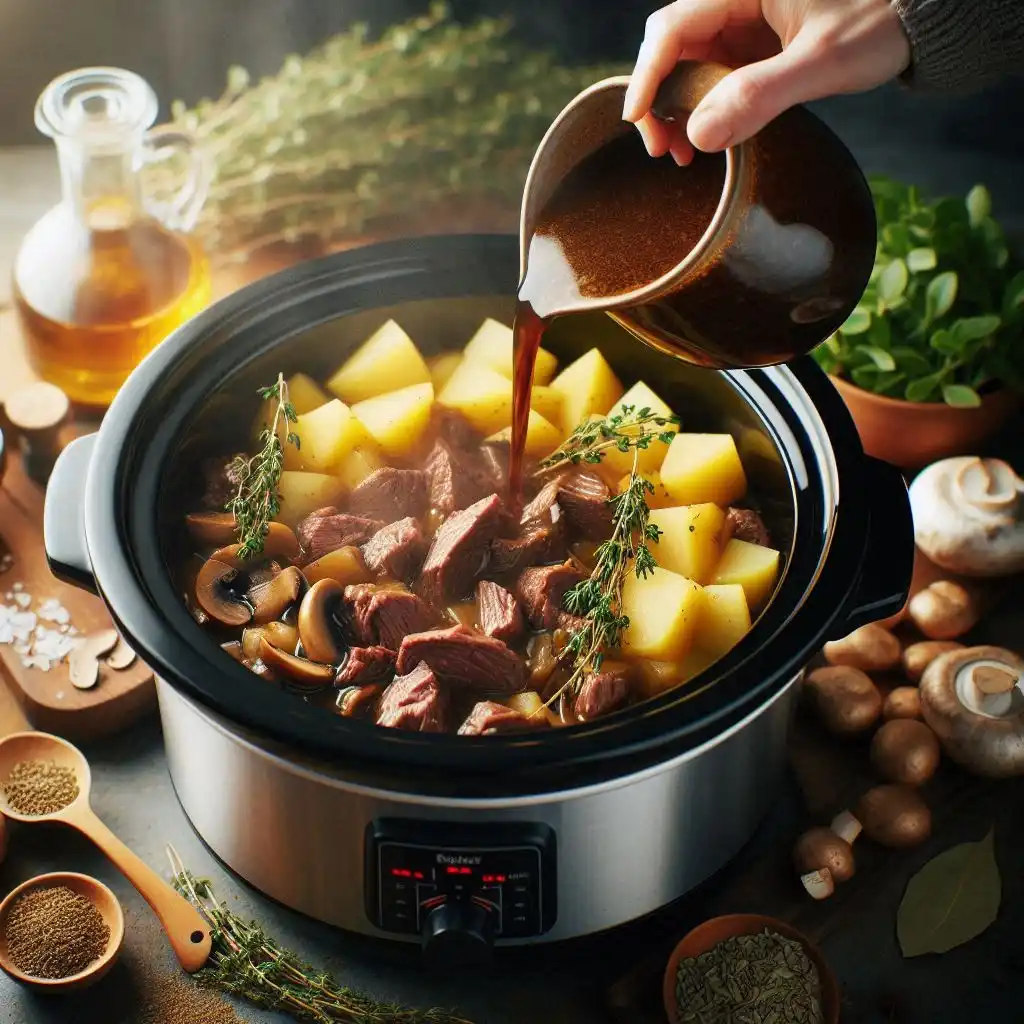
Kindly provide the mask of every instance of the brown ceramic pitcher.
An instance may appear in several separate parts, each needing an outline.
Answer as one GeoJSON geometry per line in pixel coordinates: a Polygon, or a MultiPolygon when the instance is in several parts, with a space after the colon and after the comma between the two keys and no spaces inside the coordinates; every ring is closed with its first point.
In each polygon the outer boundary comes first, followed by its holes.
{"type": "MultiPolygon", "coordinates": [[[[807,353],[839,328],[859,300],[872,270],[876,244],[876,221],[870,190],[853,156],[831,130],[803,107],[788,110],[748,141],[726,150],[723,190],[711,222],[695,247],[668,273],[635,290],[618,295],[578,298],[555,315],[602,308],[644,342],[694,363],[715,368],[764,366],[784,362],[807,353]]],[[[521,279],[525,274],[529,243],[540,214],[560,183],[583,159],[635,127],[622,121],[623,101],[629,78],[623,75],[598,82],[575,97],[556,118],[536,151],[526,182],[520,223],[521,279]]],[[[712,63],[682,62],[661,85],[652,110],[661,119],[683,121],[729,69],[712,63]]],[[[627,188],[627,182],[609,182],[609,187],[627,188]]]]}

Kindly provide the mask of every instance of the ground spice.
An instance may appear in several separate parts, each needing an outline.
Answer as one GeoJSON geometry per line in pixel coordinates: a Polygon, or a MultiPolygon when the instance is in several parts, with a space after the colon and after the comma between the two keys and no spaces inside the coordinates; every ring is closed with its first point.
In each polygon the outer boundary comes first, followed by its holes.
{"type": "Polygon", "coordinates": [[[763,933],[729,938],[697,957],[684,959],[679,964],[676,989],[679,1024],[822,1024],[820,982],[816,968],[800,943],[766,929],[763,933]]]}
{"type": "Polygon", "coordinates": [[[231,1005],[214,992],[202,988],[194,981],[182,975],[167,975],[153,978],[146,977],[144,1003],[136,1024],[244,1024],[231,1005]]]}
{"type": "Polygon", "coordinates": [[[78,974],[99,958],[106,950],[110,935],[109,927],[91,901],[64,886],[33,889],[19,897],[11,907],[5,927],[8,954],[13,964],[26,975],[46,979],[63,979],[78,974]]]}
{"type": "Polygon", "coordinates": [[[71,804],[78,796],[80,791],[76,774],[71,768],[58,765],[53,761],[30,760],[16,763],[2,786],[9,806],[16,812],[28,816],[39,816],[57,812],[71,804]]]}

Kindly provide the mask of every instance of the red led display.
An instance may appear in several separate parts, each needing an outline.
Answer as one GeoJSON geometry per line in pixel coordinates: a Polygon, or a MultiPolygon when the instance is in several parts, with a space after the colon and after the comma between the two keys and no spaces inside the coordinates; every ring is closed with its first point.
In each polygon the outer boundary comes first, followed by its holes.
{"type": "Polygon", "coordinates": [[[412,878],[413,876],[412,872],[408,869],[398,868],[393,868],[391,872],[394,877],[407,878],[412,878]]]}
{"type": "Polygon", "coordinates": [[[472,871],[471,867],[450,865],[446,867],[446,875],[471,875],[472,871]]]}
{"type": "Polygon", "coordinates": [[[425,876],[424,876],[423,872],[415,871],[412,876],[417,880],[423,880],[425,876]]]}
{"type": "Polygon", "coordinates": [[[507,880],[507,876],[503,874],[499,874],[493,875],[489,874],[482,877],[482,881],[485,883],[503,883],[507,880]]]}

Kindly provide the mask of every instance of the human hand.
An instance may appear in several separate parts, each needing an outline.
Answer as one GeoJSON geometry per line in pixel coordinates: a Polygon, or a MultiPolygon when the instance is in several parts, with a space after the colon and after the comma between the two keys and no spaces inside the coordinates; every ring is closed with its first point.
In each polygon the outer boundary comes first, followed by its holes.
{"type": "Polygon", "coordinates": [[[624,104],[623,119],[635,123],[652,157],[670,152],[678,164],[690,163],[694,147],[712,153],[744,141],[789,107],[830,95],[866,91],[900,75],[910,63],[910,46],[899,19],[887,0],[678,0],[650,15],[624,104]],[[710,60],[736,69],[709,92],[689,118],[685,127],[655,119],[650,109],[659,85],[679,60],[710,60]]]}

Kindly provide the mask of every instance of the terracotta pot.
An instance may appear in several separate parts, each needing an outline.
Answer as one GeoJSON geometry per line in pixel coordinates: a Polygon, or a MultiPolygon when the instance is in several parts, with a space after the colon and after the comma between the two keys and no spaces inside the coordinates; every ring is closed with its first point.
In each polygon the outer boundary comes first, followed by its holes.
{"type": "Polygon", "coordinates": [[[838,1024],[840,1002],[838,985],[834,974],[821,953],[802,933],[786,923],[769,917],[752,914],[731,914],[710,919],[689,932],[677,946],[668,963],[663,982],[663,995],[664,1005],[670,1024],[677,1024],[678,1010],[676,999],[676,986],[679,963],[684,959],[698,956],[724,941],[737,936],[758,934],[766,929],[802,944],[808,957],[816,967],[820,983],[822,1018],[825,1024],[838,1024]]]}
{"type": "Polygon", "coordinates": [[[982,443],[1001,428],[1021,405],[1021,395],[1008,390],[1001,390],[984,397],[978,408],[955,408],[942,403],[915,403],[882,396],[864,390],[843,379],[830,377],[842,396],[856,424],[866,453],[904,469],[917,469],[944,457],[975,453],[982,443]]]}

